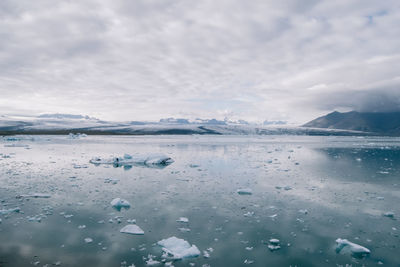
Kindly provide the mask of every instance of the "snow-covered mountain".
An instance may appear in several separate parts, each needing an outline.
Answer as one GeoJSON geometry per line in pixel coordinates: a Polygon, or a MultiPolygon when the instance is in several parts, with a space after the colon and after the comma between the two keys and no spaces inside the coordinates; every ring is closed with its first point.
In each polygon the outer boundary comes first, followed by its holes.
{"type": "Polygon", "coordinates": [[[176,119],[172,118],[162,119],[158,122],[143,122],[139,121],[115,122],[105,121],[87,116],[64,114],[45,114],[38,116],[10,116],[6,115],[0,116],[0,135],[21,134],[67,134],[71,132],[91,134],[144,135],[177,134],[209,134],[242,135],[269,135],[273,134],[304,135],[364,135],[364,132],[357,131],[326,129],[320,129],[303,127],[283,126],[271,126],[251,124],[245,121],[233,121],[227,120],[221,121],[214,119],[197,119],[192,121],[185,119],[176,119]]]}

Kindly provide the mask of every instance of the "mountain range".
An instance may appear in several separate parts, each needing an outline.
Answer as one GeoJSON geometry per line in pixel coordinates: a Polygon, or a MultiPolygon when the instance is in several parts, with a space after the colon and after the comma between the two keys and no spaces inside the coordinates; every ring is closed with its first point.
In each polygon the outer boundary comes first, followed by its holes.
{"type": "Polygon", "coordinates": [[[382,135],[396,136],[400,136],[400,112],[387,112],[383,113],[363,112],[352,111],[343,113],[335,111],[324,116],[318,118],[307,123],[302,126],[305,127],[322,128],[331,129],[339,129],[346,130],[359,131],[382,135]]]}
{"type": "Polygon", "coordinates": [[[285,121],[269,122],[265,122],[262,124],[253,124],[243,120],[236,121],[227,119],[223,120],[211,119],[200,119],[190,120],[182,118],[166,118],[156,122],[137,121],[117,122],[106,121],[87,116],[66,114],[45,114],[37,116],[14,116],[4,115],[0,116],[0,135],[25,134],[63,134],[74,133],[132,135],[188,134],[204,134],[265,135],[281,134],[294,135],[383,135],[400,136],[400,112],[384,113],[362,113],[354,111],[350,112],[342,113],[336,111],[311,121],[301,126],[288,126],[285,121]]]}

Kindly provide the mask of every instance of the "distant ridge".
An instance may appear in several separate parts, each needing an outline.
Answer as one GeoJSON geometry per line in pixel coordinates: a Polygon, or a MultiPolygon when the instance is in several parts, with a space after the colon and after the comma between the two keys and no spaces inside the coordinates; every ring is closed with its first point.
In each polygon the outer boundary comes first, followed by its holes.
{"type": "Polygon", "coordinates": [[[333,129],[350,130],[357,131],[370,132],[382,135],[400,136],[400,112],[387,112],[383,113],[363,112],[352,111],[343,113],[335,111],[326,115],[313,120],[303,125],[303,127],[324,128],[333,129]]]}

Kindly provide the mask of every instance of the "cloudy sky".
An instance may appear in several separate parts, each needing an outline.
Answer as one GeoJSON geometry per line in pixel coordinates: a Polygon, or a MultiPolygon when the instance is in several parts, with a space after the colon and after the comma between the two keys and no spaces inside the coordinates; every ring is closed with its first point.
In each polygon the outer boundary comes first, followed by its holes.
{"type": "Polygon", "coordinates": [[[68,113],[89,115],[109,120],[156,120],[167,117],[244,119],[249,121],[284,120],[294,123],[302,123],[333,110],[390,111],[400,109],[400,0],[342,0],[328,1],[306,0],[291,1],[245,0],[174,1],[166,0],[81,0],[77,1],[49,0],[1,0],[0,8],[0,114],[68,113]]]}

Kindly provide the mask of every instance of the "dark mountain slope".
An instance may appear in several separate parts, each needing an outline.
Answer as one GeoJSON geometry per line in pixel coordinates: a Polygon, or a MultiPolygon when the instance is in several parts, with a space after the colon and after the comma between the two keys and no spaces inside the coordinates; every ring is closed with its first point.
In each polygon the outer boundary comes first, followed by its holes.
{"type": "Polygon", "coordinates": [[[373,132],[378,134],[391,135],[400,135],[400,112],[375,113],[359,112],[354,111],[342,113],[336,111],[323,116],[318,118],[307,123],[303,125],[304,127],[323,128],[335,129],[352,130],[358,131],[373,132]]]}

